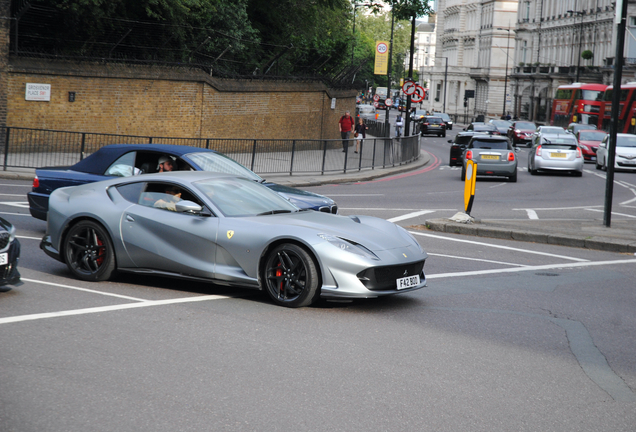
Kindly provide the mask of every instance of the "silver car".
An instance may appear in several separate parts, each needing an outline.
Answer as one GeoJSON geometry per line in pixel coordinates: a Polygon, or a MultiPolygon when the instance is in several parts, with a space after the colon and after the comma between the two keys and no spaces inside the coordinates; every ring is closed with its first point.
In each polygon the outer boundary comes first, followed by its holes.
{"type": "MultiPolygon", "coordinates": [[[[625,134],[621,133],[617,135],[614,169],[636,171],[636,136],[631,134],[625,134]]],[[[606,170],[607,166],[609,135],[607,135],[598,147],[596,155],[596,168],[606,170]]]]}
{"type": "Polygon", "coordinates": [[[576,176],[582,176],[584,161],[581,148],[580,148],[576,139],[572,134],[566,133],[561,134],[549,135],[539,135],[533,140],[533,144],[528,156],[528,170],[533,176],[540,170],[568,171],[573,173],[576,176]]]}
{"type": "Polygon", "coordinates": [[[520,149],[514,149],[507,137],[499,135],[488,135],[476,134],[471,139],[463,153],[462,164],[461,180],[465,181],[467,160],[473,160],[477,165],[476,176],[506,176],[510,182],[517,182],[517,158],[515,153],[520,149]]]}
{"type": "Polygon", "coordinates": [[[154,174],[109,180],[55,190],[50,196],[47,229],[40,246],[46,254],[66,264],[70,272],[83,281],[108,281],[117,271],[265,290],[275,304],[289,307],[307,306],[319,298],[369,298],[412,291],[426,286],[424,266],[427,255],[414,238],[405,229],[385,220],[368,216],[343,216],[300,209],[267,187],[247,179],[224,174],[191,171],[154,174]]]}

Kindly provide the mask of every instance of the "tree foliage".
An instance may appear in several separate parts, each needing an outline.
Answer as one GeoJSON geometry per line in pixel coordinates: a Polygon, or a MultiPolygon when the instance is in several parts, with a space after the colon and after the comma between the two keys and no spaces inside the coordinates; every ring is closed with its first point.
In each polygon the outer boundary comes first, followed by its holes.
{"type": "Polygon", "coordinates": [[[403,58],[409,46],[409,19],[431,12],[427,0],[263,0],[33,0],[27,1],[13,0],[12,16],[19,16],[19,34],[12,46],[17,52],[60,57],[155,62],[191,65],[209,65],[210,69],[231,76],[257,75],[304,76],[327,76],[359,83],[373,80],[373,62],[376,40],[390,40],[391,17],[388,6],[392,6],[395,19],[393,54],[394,76],[402,76],[403,58]],[[354,18],[356,22],[356,32],[352,32],[354,18]]]}

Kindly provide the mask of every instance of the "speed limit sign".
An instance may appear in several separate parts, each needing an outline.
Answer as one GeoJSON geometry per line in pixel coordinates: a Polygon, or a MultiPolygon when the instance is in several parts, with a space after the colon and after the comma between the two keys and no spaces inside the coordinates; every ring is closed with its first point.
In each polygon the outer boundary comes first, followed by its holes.
{"type": "Polygon", "coordinates": [[[378,53],[383,54],[387,52],[388,51],[388,47],[386,43],[378,43],[377,45],[377,49],[378,53]]]}

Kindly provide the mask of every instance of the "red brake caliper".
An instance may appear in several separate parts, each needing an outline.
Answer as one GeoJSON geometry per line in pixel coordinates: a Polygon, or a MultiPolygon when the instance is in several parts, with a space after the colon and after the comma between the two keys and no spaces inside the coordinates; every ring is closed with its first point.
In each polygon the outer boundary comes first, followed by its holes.
{"type": "MultiPolygon", "coordinates": [[[[103,254],[101,257],[97,258],[96,263],[100,266],[102,265],[104,258],[103,254]]],[[[103,243],[99,237],[97,237],[97,242],[98,246],[103,246],[103,243]]],[[[101,251],[101,248],[98,249],[101,251]]]]}
{"type": "MultiPolygon", "coordinates": [[[[280,268],[281,264],[279,263],[278,267],[276,270],[276,277],[280,278],[283,274],[282,270],[280,268]]],[[[283,283],[282,278],[281,280],[279,290],[282,291],[283,291],[283,283]]]]}

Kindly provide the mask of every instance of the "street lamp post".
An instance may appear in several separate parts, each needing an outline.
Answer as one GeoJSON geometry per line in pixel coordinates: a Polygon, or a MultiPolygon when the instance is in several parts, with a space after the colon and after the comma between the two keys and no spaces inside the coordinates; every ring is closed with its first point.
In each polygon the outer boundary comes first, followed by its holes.
{"type": "Polygon", "coordinates": [[[352,31],[353,37],[352,46],[351,63],[352,65],[354,60],[355,40],[355,30],[356,16],[356,12],[358,7],[368,7],[381,6],[380,4],[372,3],[358,4],[357,1],[354,1],[353,8],[354,8],[353,19],[353,27],[352,31]]]}
{"type": "Polygon", "coordinates": [[[577,63],[576,78],[575,82],[579,82],[580,72],[581,51],[582,47],[582,35],[583,25],[582,21],[583,19],[583,15],[585,15],[585,11],[578,11],[568,10],[567,12],[571,14],[576,14],[580,16],[579,33],[579,43],[578,58],[577,63]]]}
{"type": "Polygon", "coordinates": [[[507,92],[508,70],[509,53],[510,35],[510,28],[505,29],[503,28],[496,28],[499,30],[504,30],[508,32],[507,42],[506,59],[505,73],[504,94],[503,111],[502,116],[506,116],[506,112],[507,92]]]}

